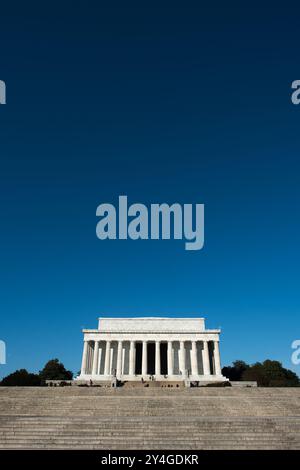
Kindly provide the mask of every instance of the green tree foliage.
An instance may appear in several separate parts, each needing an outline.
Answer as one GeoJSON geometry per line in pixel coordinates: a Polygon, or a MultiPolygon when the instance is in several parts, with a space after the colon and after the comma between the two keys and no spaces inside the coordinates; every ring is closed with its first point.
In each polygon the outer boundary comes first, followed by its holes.
{"type": "Polygon", "coordinates": [[[244,372],[242,376],[242,380],[256,380],[259,386],[273,387],[299,386],[300,382],[299,378],[293,371],[284,368],[280,362],[276,361],[267,360],[262,363],[256,363],[244,372]]]}
{"type": "Polygon", "coordinates": [[[269,387],[277,387],[300,386],[300,378],[292,371],[283,367],[279,361],[265,360],[263,363],[258,362],[252,365],[249,365],[242,361],[235,361],[232,366],[224,367],[222,370],[223,375],[227,377],[232,381],[240,380],[247,381],[257,381],[258,386],[269,387]]]}
{"type": "Polygon", "coordinates": [[[242,360],[238,360],[232,363],[234,364],[231,366],[224,367],[222,370],[222,374],[230,380],[233,381],[237,381],[242,380],[242,376],[243,374],[250,366],[243,361],[242,360]]]}
{"type": "Polygon", "coordinates": [[[3,379],[0,383],[1,386],[37,386],[41,385],[41,381],[40,376],[32,373],[30,373],[25,369],[20,369],[9,375],[3,378],[3,379]]]}
{"type": "Polygon", "coordinates": [[[41,380],[44,384],[45,380],[70,380],[74,377],[72,372],[65,369],[64,364],[60,363],[58,359],[53,359],[49,361],[48,361],[42,370],[40,371],[39,376],[41,380]]]}

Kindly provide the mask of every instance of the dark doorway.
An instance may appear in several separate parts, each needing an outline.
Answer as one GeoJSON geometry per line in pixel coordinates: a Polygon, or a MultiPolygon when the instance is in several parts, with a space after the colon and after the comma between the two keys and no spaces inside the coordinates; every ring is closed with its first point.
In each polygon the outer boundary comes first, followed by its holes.
{"type": "Polygon", "coordinates": [[[155,343],[148,343],[147,346],[147,373],[151,375],[155,374],[155,343]]]}
{"type": "Polygon", "coordinates": [[[210,340],[208,343],[209,358],[210,368],[210,373],[213,374],[215,373],[214,360],[213,358],[214,354],[213,344],[210,340]]]}
{"type": "Polygon", "coordinates": [[[167,343],[161,343],[160,346],[161,365],[161,375],[167,375],[167,343]]]}
{"type": "Polygon", "coordinates": [[[142,369],[142,343],[136,343],[136,353],[135,370],[135,374],[140,375],[141,375],[142,369]]]}

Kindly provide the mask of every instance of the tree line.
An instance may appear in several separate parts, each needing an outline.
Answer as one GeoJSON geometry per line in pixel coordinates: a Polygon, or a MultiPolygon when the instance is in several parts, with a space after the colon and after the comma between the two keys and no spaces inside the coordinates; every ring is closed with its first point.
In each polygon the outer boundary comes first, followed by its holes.
{"type": "Polygon", "coordinates": [[[296,373],[283,367],[279,361],[271,360],[268,359],[263,362],[257,362],[251,365],[241,360],[233,362],[232,366],[223,367],[222,374],[231,381],[257,381],[258,386],[267,387],[289,387],[300,386],[300,380],[296,373]]]}
{"type": "MultiPolygon", "coordinates": [[[[256,381],[258,386],[267,387],[290,387],[300,386],[300,380],[296,373],[288,369],[284,368],[280,362],[268,359],[263,362],[257,362],[251,365],[241,360],[237,360],[230,366],[223,367],[222,372],[223,376],[227,377],[231,381],[256,381]]],[[[69,370],[67,370],[63,364],[57,359],[51,359],[38,374],[28,372],[26,369],[20,369],[5,377],[0,381],[0,386],[44,386],[47,380],[59,380],[61,381],[72,380],[74,374],[69,370]]]]}
{"type": "Polygon", "coordinates": [[[57,359],[52,359],[47,362],[42,370],[37,374],[28,372],[26,369],[20,369],[5,377],[4,377],[0,383],[0,386],[42,386],[46,384],[46,380],[59,380],[63,381],[68,380],[72,380],[73,376],[73,372],[69,370],[66,370],[65,366],[57,359]]]}

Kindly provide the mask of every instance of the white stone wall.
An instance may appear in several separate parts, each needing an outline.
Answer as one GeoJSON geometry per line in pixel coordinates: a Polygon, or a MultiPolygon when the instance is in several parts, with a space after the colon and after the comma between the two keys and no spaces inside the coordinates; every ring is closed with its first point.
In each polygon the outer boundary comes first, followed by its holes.
{"type": "Polygon", "coordinates": [[[143,318],[99,318],[99,330],[105,332],[159,332],[159,333],[164,332],[201,332],[205,330],[204,318],[170,318],[148,317],[143,318]]]}

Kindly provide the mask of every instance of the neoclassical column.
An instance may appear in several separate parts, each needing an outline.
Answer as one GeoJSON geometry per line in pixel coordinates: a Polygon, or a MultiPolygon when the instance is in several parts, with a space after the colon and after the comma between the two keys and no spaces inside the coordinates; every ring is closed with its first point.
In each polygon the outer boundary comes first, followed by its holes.
{"type": "Polygon", "coordinates": [[[220,358],[219,341],[214,341],[214,356],[215,370],[215,374],[218,375],[222,375],[221,368],[220,358]]]}
{"type": "Polygon", "coordinates": [[[92,375],[97,375],[98,373],[98,366],[99,348],[99,341],[95,341],[94,344],[93,362],[92,369],[92,375]]]}
{"type": "Polygon", "coordinates": [[[196,341],[192,341],[191,358],[191,374],[194,376],[198,375],[197,355],[197,346],[196,341]]]}
{"type": "Polygon", "coordinates": [[[160,346],[160,341],[156,341],[155,344],[155,375],[161,375],[161,363],[160,346]]]}
{"type": "Polygon", "coordinates": [[[129,361],[129,375],[133,376],[135,373],[135,341],[130,341],[129,361]]]}
{"type": "Polygon", "coordinates": [[[168,376],[173,375],[173,354],[172,345],[172,341],[168,341],[167,354],[167,372],[168,376]]]}
{"type": "Polygon", "coordinates": [[[210,370],[209,354],[208,345],[208,341],[204,340],[203,343],[203,371],[204,375],[211,375],[210,370]]]}
{"type": "Polygon", "coordinates": [[[91,341],[88,341],[88,347],[87,358],[87,362],[86,373],[90,375],[92,371],[92,362],[93,350],[91,345],[91,341]]]}
{"type": "Polygon", "coordinates": [[[186,372],[185,371],[185,356],[184,341],[180,341],[179,361],[179,368],[181,372],[182,375],[184,376],[186,372]]]}
{"type": "Polygon", "coordinates": [[[111,347],[111,341],[106,341],[105,358],[105,364],[104,371],[104,375],[108,376],[111,375],[110,366],[111,347]]]}
{"type": "Polygon", "coordinates": [[[142,375],[147,375],[147,342],[145,341],[143,341],[142,346],[142,375]]]}
{"type": "Polygon", "coordinates": [[[83,354],[82,357],[81,374],[81,375],[85,375],[86,374],[87,362],[88,345],[88,341],[86,340],[84,340],[83,354]]]}
{"type": "Polygon", "coordinates": [[[117,366],[116,375],[118,379],[120,379],[122,374],[122,341],[118,341],[117,358],[117,366]]]}

